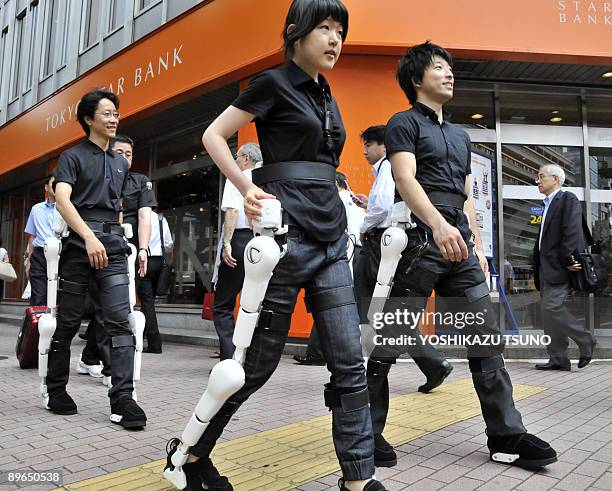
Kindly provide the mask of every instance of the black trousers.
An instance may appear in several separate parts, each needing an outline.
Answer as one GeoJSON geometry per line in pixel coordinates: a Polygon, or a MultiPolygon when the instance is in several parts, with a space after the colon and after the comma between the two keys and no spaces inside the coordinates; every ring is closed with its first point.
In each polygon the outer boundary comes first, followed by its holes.
{"type": "MultiPolygon", "coordinates": [[[[407,232],[409,242],[400,260],[394,279],[394,287],[384,309],[384,313],[406,310],[418,312],[425,308],[427,300],[435,288],[437,299],[447,299],[449,306],[452,300],[461,311],[471,313],[479,320],[462,327],[462,334],[486,340],[485,335],[496,336],[500,334],[498,323],[494,313],[484,275],[477,257],[471,247],[468,259],[455,263],[445,260],[434,241],[427,239],[423,230],[415,229],[407,232]]],[[[511,381],[502,356],[504,345],[492,343],[483,345],[468,346],[468,358],[474,386],[481,405],[482,414],[486,424],[488,436],[505,436],[526,432],[521,416],[514,405],[511,381]]],[[[388,379],[384,369],[368,378],[371,403],[388,407],[388,379]]],[[[404,346],[379,346],[374,349],[372,359],[391,365],[401,353],[408,351],[404,346]]],[[[470,242],[471,235],[464,212],[458,212],[456,225],[466,242],[470,242]]],[[[406,332],[406,326],[396,324],[382,327],[382,337],[391,337],[406,332]]],[[[384,428],[386,412],[373,423],[375,433],[384,428]]]]}
{"type": "Polygon", "coordinates": [[[129,298],[126,250],[114,252],[107,247],[108,267],[98,270],[90,266],[87,254],[83,246],[76,243],[77,239],[69,238],[63,245],[59,266],[59,275],[62,281],[58,297],[58,306],[57,329],[52,338],[48,364],[47,387],[50,395],[64,391],[69,380],[70,348],[71,341],[79,329],[85,305],[85,294],[91,278],[96,282],[102,307],[105,330],[111,340],[111,365],[112,387],[109,391],[110,403],[114,403],[125,397],[131,397],[133,390],[133,369],[135,341],[128,324],[129,298]]]}
{"type": "MultiPolygon", "coordinates": [[[[319,242],[309,238],[298,228],[290,227],[288,234],[288,250],[275,268],[261,307],[270,315],[260,316],[250,345],[246,352],[244,367],[246,384],[228,400],[211,420],[197,444],[190,449],[191,454],[207,458],[235,411],[272,376],[280,360],[289,330],[290,319],[300,290],[305,287],[307,297],[325,294],[330,290],[350,288],[352,281],[346,255],[347,239],[346,234],[334,242],[319,242]]],[[[344,478],[348,480],[368,479],[374,475],[374,446],[370,416],[365,392],[366,380],[359,338],[359,320],[355,303],[332,306],[313,313],[320,335],[331,380],[326,386],[328,393],[337,394],[339,399],[353,397],[354,402],[343,405],[332,401],[332,434],[336,452],[344,478]]]]}
{"type": "Polygon", "coordinates": [[[31,289],[30,306],[46,306],[47,302],[47,269],[46,260],[43,247],[34,247],[33,251],[30,257],[30,265],[29,278],[31,289]]]}
{"type": "Polygon", "coordinates": [[[223,260],[220,264],[216,286],[213,313],[213,322],[219,338],[220,348],[220,360],[232,358],[235,348],[232,339],[234,331],[234,311],[237,296],[242,288],[244,280],[244,251],[247,244],[254,237],[251,229],[239,229],[234,231],[231,242],[232,255],[236,260],[237,264],[235,268],[230,268],[223,260]]]}
{"type": "Polygon", "coordinates": [[[102,373],[106,376],[111,376],[111,370],[110,366],[111,360],[111,340],[104,327],[104,315],[98,288],[96,282],[92,279],[89,285],[89,298],[93,311],[93,315],[87,329],[87,339],[85,348],[83,350],[81,358],[84,363],[88,365],[96,365],[102,363],[103,367],[102,373]]]}
{"type": "Polygon", "coordinates": [[[161,348],[161,337],[159,331],[155,308],[155,291],[161,270],[162,260],[162,256],[152,256],[148,258],[147,272],[144,278],[137,277],[137,283],[136,285],[141,304],[141,310],[145,316],[146,322],[144,333],[144,337],[148,340],[148,346],[151,348],[161,348]]]}

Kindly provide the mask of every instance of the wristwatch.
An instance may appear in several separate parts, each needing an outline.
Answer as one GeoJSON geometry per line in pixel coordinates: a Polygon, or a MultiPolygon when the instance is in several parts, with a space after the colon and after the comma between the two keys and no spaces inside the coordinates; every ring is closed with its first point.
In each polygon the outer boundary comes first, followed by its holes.
{"type": "Polygon", "coordinates": [[[146,248],[142,247],[138,249],[138,254],[141,251],[145,251],[147,253],[147,257],[149,256],[149,252],[148,248],[146,248]]]}

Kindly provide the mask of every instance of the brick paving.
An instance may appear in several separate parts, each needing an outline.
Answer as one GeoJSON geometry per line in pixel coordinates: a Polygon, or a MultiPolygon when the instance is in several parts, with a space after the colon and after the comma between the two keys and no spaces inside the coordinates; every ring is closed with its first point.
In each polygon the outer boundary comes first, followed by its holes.
{"type": "MultiPolygon", "coordinates": [[[[109,406],[105,388],[99,380],[72,372],[69,390],[79,407],[79,415],[55,416],[42,409],[38,392],[39,379],[35,370],[20,370],[14,357],[15,326],[0,323],[0,356],[8,356],[0,361],[0,471],[21,470],[42,471],[62,468],[66,484],[106,474],[163,458],[166,439],[179,435],[205,386],[208,373],[217,360],[209,358],[213,350],[204,347],[166,344],[162,355],[144,354],[143,379],[138,387],[139,398],[150,420],[144,432],[128,432],[108,422],[109,406]]],[[[544,391],[517,403],[529,430],[552,442],[560,454],[559,463],[537,473],[489,463],[482,419],[478,417],[454,424],[398,447],[399,460],[397,467],[377,470],[389,490],[417,489],[421,491],[442,489],[525,490],[612,490],[612,362],[598,362],[581,371],[575,368],[570,372],[539,372],[532,369],[532,363],[508,363],[514,383],[544,387],[544,391]]],[[[321,388],[328,379],[325,367],[302,367],[294,364],[290,357],[283,357],[278,369],[267,385],[242,407],[222,437],[229,440],[326,414],[321,388]]],[[[401,395],[415,390],[424,380],[413,364],[405,363],[393,368],[390,379],[392,395],[401,395]]],[[[301,487],[303,491],[336,489],[337,475],[329,475],[301,487]]],[[[450,381],[470,378],[466,363],[456,363],[450,381]]],[[[72,368],[84,343],[77,337],[73,343],[72,368]]],[[[11,490],[16,486],[0,485],[1,490],[11,490]]],[[[26,489],[52,489],[48,485],[26,489]]]]}

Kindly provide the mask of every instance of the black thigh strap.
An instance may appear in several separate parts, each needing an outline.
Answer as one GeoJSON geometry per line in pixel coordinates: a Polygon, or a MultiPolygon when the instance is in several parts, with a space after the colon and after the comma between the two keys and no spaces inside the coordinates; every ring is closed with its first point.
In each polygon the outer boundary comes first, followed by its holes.
{"type": "Polygon", "coordinates": [[[88,291],[88,284],[81,283],[69,281],[59,277],[58,286],[58,290],[64,292],[79,295],[85,295],[88,291]]]}
{"type": "Polygon", "coordinates": [[[106,276],[102,278],[98,281],[98,284],[101,289],[110,289],[118,286],[129,285],[129,278],[128,274],[120,273],[114,275],[106,276]]]}
{"type": "Polygon", "coordinates": [[[356,303],[353,288],[352,286],[345,286],[321,291],[311,294],[310,294],[305,297],[305,303],[308,312],[318,312],[333,308],[356,303]]]}
{"type": "Polygon", "coordinates": [[[254,184],[260,186],[267,183],[280,180],[317,180],[335,182],[336,169],[330,164],[317,162],[301,161],[290,161],[286,162],[266,164],[259,168],[253,169],[252,178],[254,184]]]}

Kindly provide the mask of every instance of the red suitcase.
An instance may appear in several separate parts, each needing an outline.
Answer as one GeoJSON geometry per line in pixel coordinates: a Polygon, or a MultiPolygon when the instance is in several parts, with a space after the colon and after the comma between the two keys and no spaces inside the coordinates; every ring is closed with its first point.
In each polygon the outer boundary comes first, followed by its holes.
{"type": "Polygon", "coordinates": [[[40,316],[47,311],[47,307],[43,306],[35,306],[26,308],[23,324],[18,335],[16,346],[16,355],[21,369],[38,368],[38,343],[39,339],[38,324],[40,316]]]}

